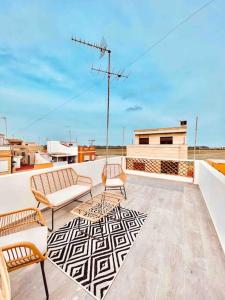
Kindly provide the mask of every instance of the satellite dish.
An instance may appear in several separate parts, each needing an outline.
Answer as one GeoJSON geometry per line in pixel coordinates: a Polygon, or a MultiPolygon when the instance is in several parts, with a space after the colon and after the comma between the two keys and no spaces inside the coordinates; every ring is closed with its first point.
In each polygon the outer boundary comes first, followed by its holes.
{"type": "Polygon", "coordinates": [[[100,50],[101,54],[100,52],[100,59],[103,57],[107,48],[107,44],[105,39],[103,36],[100,44],[100,47],[104,49],[100,50]]]}

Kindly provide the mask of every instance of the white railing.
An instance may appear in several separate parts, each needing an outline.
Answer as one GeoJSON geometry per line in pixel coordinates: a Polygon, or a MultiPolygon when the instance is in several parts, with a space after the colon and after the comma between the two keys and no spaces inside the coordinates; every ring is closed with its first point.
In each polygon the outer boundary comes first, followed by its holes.
{"type": "Polygon", "coordinates": [[[198,161],[196,164],[196,174],[195,183],[199,184],[199,186],[206,204],[210,215],[214,225],[219,239],[225,254],[225,175],[224,175],[215,169],[205,161],[198,161]]]}
{"type": "MultiPolygon", "coordinates": [[[[33,196],[30,190],[30,177],[34,174],[55,170],[61,169],[66,167],[70,167],[74,168],[76,172],[82,175],[91,177],[93,181],[93,185],[96,185],[102,182],[101,175],[105,163],[105,159],[98,160],[81,163],[70,164],[65,166],[55,167],[47,169],[43,169],[24,172],[19,172],[14,174],[4,175],[0,176],[0,213],[19,209],[27,207],[33,207],[37,205],[36,201],[33,196]]],[[[109,163],[121,163],[121,157],[114,157],[108,159],[109,163]]]]}

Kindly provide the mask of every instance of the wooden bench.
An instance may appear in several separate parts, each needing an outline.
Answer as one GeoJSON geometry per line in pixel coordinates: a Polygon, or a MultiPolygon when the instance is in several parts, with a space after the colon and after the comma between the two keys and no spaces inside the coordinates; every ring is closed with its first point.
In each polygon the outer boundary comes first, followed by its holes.
{"type": "Polygon", "coordinates": [[[92,184],[92,179],[89,177],[82,176],[76,173],[74,169],[70,168],[65,168],[59,170],[33,175],[30,180],[31,186],[31,190],[35,198],[38,202],[38,208],[40,203],[50,208],[52,212],[52,227],[48,230],[52,231],[54,228],[54,212],[75,200],[89,193],[91,194],[92,184]]]}

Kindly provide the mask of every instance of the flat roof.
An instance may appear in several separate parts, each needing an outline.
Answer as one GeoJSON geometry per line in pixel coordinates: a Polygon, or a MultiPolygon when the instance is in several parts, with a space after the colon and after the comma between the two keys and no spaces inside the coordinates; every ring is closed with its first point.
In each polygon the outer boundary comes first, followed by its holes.
{"type": "Polygon", "coordinates": [[[182,126],[178,127],[174,127],[160,128],[141,129],[138,129],[134,130],[135,134],[151,134],[168,133],[186,133],[187,131],[187,126],[182,126]]]}
{"type": "Polygon", "coordinates": [[[71,154],[59,153],[49,153],[50,156],[59,157],[66,157],[77,156],[75,154],[71,154]]]}

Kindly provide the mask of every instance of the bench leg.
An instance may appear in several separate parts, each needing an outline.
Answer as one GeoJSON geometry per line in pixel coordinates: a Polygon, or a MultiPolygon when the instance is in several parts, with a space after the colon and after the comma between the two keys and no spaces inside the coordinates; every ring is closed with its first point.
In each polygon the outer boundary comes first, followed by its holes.
{"type": "Polygon", "coordinates": [[[101,220],[98,221],[101,232],[102,238],[104,241],[103,230],[101,224],[101,220]]]}
{"type": "Polygon", "coordinates": [[[52,207],[51,212],[51,228],[48,228],[49,231],[52,232],[54,228],[54,210],[52,207]]]}

